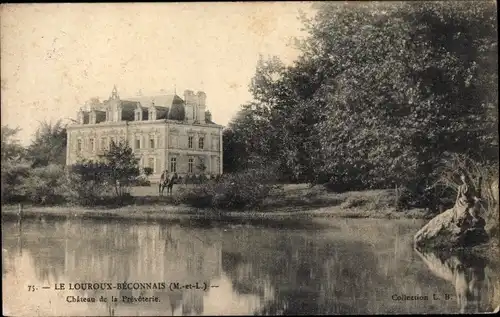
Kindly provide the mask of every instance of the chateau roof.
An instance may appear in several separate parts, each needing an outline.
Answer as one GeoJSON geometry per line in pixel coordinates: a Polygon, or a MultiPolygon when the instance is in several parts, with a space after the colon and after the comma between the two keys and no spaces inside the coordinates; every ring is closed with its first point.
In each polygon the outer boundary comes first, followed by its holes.
{"type": "Polygon", "coordinates": [[[136,109],[137,105],[138,102],[136,101],[125,100],[121,100],[121,105],[123,110],[128,111],[134,111],[136,109]]]}
{"type": "MultiPolygon", "coordinates": [[[[185,121],[186,111],[185,106],[186,102],[176,94],[165,94],[145,96],[137,96],[120,99],[116,87],[114,87],[110,98],[101,103],[96,99],[91,101],[90,108],[95,110],[102,114],[105,111],[114,110],[110,108],[116,101],[120,104],[122,111],[122,116],[128,118],[125,120],[133,120],[135,110],[140,106],[143,110],[150,109],[154,109],[158,111],[156,115],[156,119],[167,119],[181,121],[185,121]]],[[[205,122],[209,124],[217,124],[211,120],[211,116],[208,110],[205,114],[205,122]]],[[[190,98],[195,96],[192,91],[188,90],[185,93],[189,102],[190,98]]],[[[205,98],[205,94],[201,92],[197,95],[202,97],[205,98]]]]}
{"type": "Polygon", "coordinates": [[[140,102],[141,107],[145,108],[154,107],[159,110],[166,110],[166,108],[171,108],[172,105],[177,104],[184,104],[184,100],[175,94],[170,94],[166,95],[142,96],[126,98],[126,101],[140,102]]]}

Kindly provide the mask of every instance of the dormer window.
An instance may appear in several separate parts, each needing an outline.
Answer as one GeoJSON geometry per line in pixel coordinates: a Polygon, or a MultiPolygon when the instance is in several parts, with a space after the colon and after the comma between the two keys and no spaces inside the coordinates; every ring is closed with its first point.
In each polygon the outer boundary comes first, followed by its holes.
{"type": "Polygon", "coordinates": [[[149,110],[149,120],[156,120],[157,114],[156,109],[153,108],[149,110]]]}

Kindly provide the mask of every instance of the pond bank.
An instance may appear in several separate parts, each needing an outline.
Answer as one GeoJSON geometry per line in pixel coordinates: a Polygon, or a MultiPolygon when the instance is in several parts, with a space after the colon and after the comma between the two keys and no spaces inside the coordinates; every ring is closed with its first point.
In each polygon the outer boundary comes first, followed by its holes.
{"type": "MultiPolygon", "coordinates": [[[[382,210],[365,210],[356,208],[344,209],[338,206],[316,208],[311,210],[297,207],[278,208],[272,211],[234,211],[220,212],[208,209],[198,209],[183,205],[139,205],[114,208],[89,208],[73,206],[55,206],[51,207],[31,206],[23,206],[22,219],[39,218],[63,219],[72,218],[95,219],[118,219],[159,221],[170,220],[195,220],[199,219],[212,220],[283,220],[311,218],[319,217],[324,218],[332,217],[345,218],[369,218],[400,219],[404,218],[417,219],[424,219],[430,217],[421,210],[414,210],[399,212],[390,209],[382,210]]],[[[2,219],[7,220],[18,219],[19,206],[15,205],[2,206],[2,219]]]]}
{"type": "MultiPolygon", "coordinates": [[[[326,218],[335,217],[339,218],[430,219],[432,215],[420,209],[416,209],[398,212],[392,207],[394,199],[392,190],[371,190],[340,193],[330,193],[320,186],[311,187],[303,184],[289,184],[284,187],[282,195],[272,195],[265,200],[260,208],[253,211],[216,211],[210,208],[195,208],[187,205],[174,203],[175,199],[171,196],[159,196],[155,194],[156,187],[137,187],[132,190],[133,199],[130,205],[118,207],[86,207],[66,205],[42,206],[27,205],[23,207],[23,218],[64,218],[107,219],[121,219],[155,221],[179,221],[198,220],[240,222],[267,220],[282,221],[293,219],[316,218],[326,218]]],[[[2,219],[18,219],[18,205],[2,206],[2,219]]]]}

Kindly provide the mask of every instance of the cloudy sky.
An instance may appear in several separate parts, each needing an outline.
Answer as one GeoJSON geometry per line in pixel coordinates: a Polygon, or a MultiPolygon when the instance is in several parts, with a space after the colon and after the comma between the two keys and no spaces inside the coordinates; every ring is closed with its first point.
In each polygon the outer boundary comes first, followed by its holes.
{"type": "Polygon", "coordinates": [[[311,15],[311,4],[298,2],[281,3],[257,2],[253,3],[83,4],[10,4],[1,6],[1,124],[22,128],[19,137],[24,144],[28,144],[40,121],[74,118],[79,107],[92,97],[108,98],[115,83],[121,97],[134,96],[141,89],[144,95],[158,93],[161,89],[171,93],[176,89],[180,96],[185,89],[206,91],[207,105],[217,123],[227,124],[242,104],[251,99],[248,87],[260,53],[265,56],[276,55],[286,62],[294,61],[298,53],[291,45],[291,38],[304,36],[298,18],[300,9],[311,15]]]}

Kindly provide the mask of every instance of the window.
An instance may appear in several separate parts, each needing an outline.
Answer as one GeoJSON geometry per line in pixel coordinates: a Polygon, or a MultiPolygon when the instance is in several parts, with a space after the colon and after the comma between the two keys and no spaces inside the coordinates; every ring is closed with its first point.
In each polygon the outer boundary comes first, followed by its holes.
{"type": "Polygon", "coordinates": [[[170,172],[174,173],[176,172],[177,162],[175,157],[174,157],[170,159],[170,172]]]}
{"type": "Polygon", "coordinates": [[[151,120],[156,120],[156,116],[157,114],[155,110],[150,110],[152,111],[149,111],[148,119],[151,120]]]}
{"type": "Polygon", "coordinates": [[[82,141],[83,140],[79,139],[77,141],[77,151],[80,152],[82,151],[82,141]]]}
{"type": "Polygon", "coordinates": [[[204,137],[200,137],[199,140],[199,149],[203,149],[204,147],[204,137]]]}
{"type": "Polygon", "coordinates": [[[94,138],[90,138],[89,141],[89,150],[93,152],[94,150],[95,152],[95,143],[94,138]]]}
{"type": "Polygon", "coordinates": [[[113,137],[110,137],[109,142],[109,148],[111,148],[111,146],[115,141],[113,137]]]}
{"type": "Polygon", "coordinates": [[[140,149],[140,138],[136,138],[135,143],[135,147],[136,149],[140,149]]]}
{"type": "Polygon", "coordinates": [[[189,173],[193,173],[194,160],[193,158],[189,158],[188,163],[188,171],[189,173]]]}
{"type": "Polygon", "coordinates": [[[101,140],[100,149],[103,150],[106,148],[106,138],[102,137],[104,138],[101,138],[101,140]]]}
{"type": "Polygon", "coordinates": [[[154,148],[155,146],[154,138],[150,138],[149,143],[150,141],[150,148],[154,148]]]}
{"type": "Polygon", "coordinates": [[[155,159],[153,158],[149,158],[148,161],[148,167],[152,169],[153,171],[154,173],[155,171],[155,165],[154,167],[155,159]]]}
{"type": "Polygon", "coordinates": [[[189,148],[193,148],[193,136],[189,136],[188,139],[188,146],[189,148]]]}

